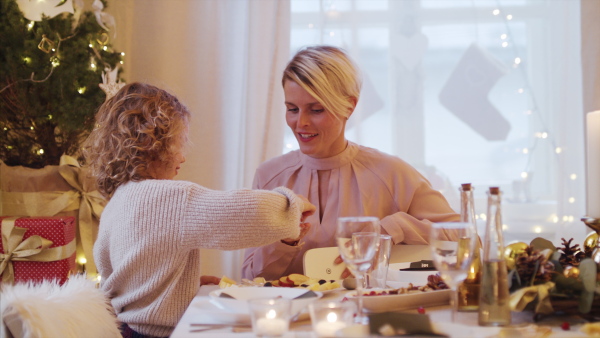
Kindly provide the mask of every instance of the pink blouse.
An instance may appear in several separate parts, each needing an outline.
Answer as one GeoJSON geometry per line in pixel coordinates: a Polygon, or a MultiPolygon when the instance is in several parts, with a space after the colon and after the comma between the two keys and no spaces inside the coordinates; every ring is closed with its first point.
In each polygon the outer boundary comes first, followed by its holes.
{"type": "Polygon", "coordinates": [[[303,273],[303,253],[311,248],[336,246],[335,237],[336,224],[338,217],[353,216],[375,216],[381,219],[382,232],[391,235],[394,244],[428,244],[428,236],[432,222],[459,221],[460,217],[449,205],[441,193],[433,189],[428,181],[413,167],[401,159],[351,142],[342,153],[329,158],[319,159],[305,155],[297,150],[269,160],[260,165],[255,174],[253,189],[273,189],[280,186],[284,186],[308,198],[317,208],[316,212],[305,221],[312,224],[310,230],[297,246],[292,246],[279,242],[246,250],[243,266],[243,277],[251,279],[258,276],[268,279],[275,279],[293,273],[303,273]],[[319,210],[319,186],[318,171],[328,171],[329,178],[324,211],[319,210]],[[321,221],[319,214],[323,214],[321,221]]]}

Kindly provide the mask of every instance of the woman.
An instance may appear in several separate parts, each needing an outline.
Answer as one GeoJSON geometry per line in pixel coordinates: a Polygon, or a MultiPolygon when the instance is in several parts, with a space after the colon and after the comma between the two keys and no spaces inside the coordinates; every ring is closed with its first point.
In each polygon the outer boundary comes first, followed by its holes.
{"type": "Polygon", "coordinates": [[[293,273],[303,273],[303,253],[312,248],[336,246],[335,233],[337,218],[345,216],[375,216],[381,219],[382,233],[391,235],[394,244],[428,244],[428,235],[432,222],[459,221],[459,215],[454,212],[445,199],[417,170],[399,158],[348,141],[344,134],[346,122],[354,110],[360,96],[361,80],[358,69],[346,53],[339,48],[327,46],[313,46],[299,51],[288,64],[284,71],[282,82],[285,96],[286,122],[296,136],[300,149],[270,160],[260,165],[255,174],[254,188],[267,189],[278,186],[285,186],[307,197],[317,208],[317,212],[305,221],[311,224],[298,237],[247,250],[243,267],[244,278],[263,277],[273,279],[293,273]]]}
{"type": "Polygon", "coordinates": [[[304,198],[283,187],[268,191],[241,190],[224,192],[211,190],[190,182],[173,180],[185,159],[183,152],[187,139],[189,111],[177,98],[163,90],[147,84],[133,83],[124,87],[102,105],[96,116],[97,127],[88,138],[84,147],[87,160],[97,180],[98,189],[109,201],[101,216],[98,237],[94,247],[95,260],[102,279],[102,288],[110,298],[119,320],[123,323],[122,330],[124,337],[165,337],[170,335],[202,283],[220,281],[215,277],[200,275],[200,248],[230,250],[270,244],[283,238],[296,237],[300,234],[299,222],[314,211],[314,207],[304,198]]]}

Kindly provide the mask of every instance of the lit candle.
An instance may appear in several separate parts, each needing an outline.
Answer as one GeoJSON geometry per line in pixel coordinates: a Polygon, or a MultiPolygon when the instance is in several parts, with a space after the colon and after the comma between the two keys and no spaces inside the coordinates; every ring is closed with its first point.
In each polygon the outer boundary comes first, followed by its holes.
{"type": "Polygon", "coordinates": [[[343,321],[338,321],[338,317],[335,312],[331,312],[327,315],[326,320],[319,321],[316,325],[315,330],[316,334],[320,337],[336,337],[336,332],[346,327],[346,323],[342,322],[343,321]]]}
{"type": "Polygon", "coordinates": [[[259,318],[256,322],[256,334],[260,336],[281,336],[287,331],[288,327],[288,322],[281,318],[259,318]]]}
{"type": "Polygon", "coordinates": [[[587,158],[587,182],[586,186],[587,192],[587,211],[586,216],[594,218],[600,218],[600,111],[596,111],[587,114],[586,120],[587,158]]]}

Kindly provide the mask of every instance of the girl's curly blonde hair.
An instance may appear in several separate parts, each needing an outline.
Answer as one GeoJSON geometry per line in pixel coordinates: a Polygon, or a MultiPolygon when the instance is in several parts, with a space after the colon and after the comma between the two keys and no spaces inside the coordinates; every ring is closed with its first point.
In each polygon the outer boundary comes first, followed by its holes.
{"type": "Polygon", "coordinates": [[[96,127],[83,144],[83,153],[92,173],[96,179],[98,189],[105,197],[110,198],[119,186],[130,181],[139,181],[153,178],[150,166],[170,161],[178,150],[187,143],[187,134],[186,130],[191,113],[176,97],[161,89],[151,85],[140,83],[132,83],[123,87],[114,96],[103,103],[96,115],[96,127]]]}

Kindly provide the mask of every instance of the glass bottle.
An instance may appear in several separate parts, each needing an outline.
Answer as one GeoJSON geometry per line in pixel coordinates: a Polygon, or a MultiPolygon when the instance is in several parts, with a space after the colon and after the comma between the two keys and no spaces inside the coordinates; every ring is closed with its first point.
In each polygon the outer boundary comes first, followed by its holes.
{"type": "MultiPolygon", "coordinates": [[[[458,293],[457,297],[458,305],[458,311],[467,312],[477,311],[479,306],[479,294],[481,279],[481,260],[480,253],[481,243],[478,236],[475,248],[475,252],[466,278],[458,287],[458,293]]],[[[463,183],[459,189],[461,198],[461,222],[467,222],[473,224],[477,231],[477,223],[475,217],[475,213],[473,193],[474,188],[468,183],[463,183]]]]}
{"type": "Polygon", "coordinates": [[[479,303],[478,319],[479,325],[486,326],[502,326],[509,325],[511,321],[511,315],[509,305],[509,294],[506,264],[504,258],[504,250],[502,230],[501,205],[501,194],[498,187],[490,187],[488,193],[488,201],[487,218],[483,249],[483,267],[479,303]]]}

